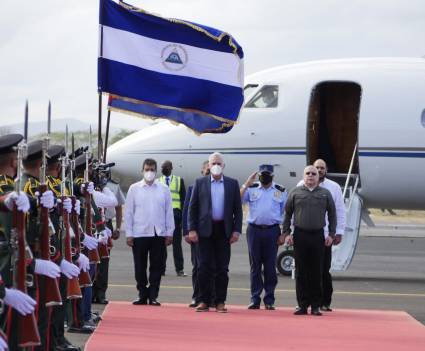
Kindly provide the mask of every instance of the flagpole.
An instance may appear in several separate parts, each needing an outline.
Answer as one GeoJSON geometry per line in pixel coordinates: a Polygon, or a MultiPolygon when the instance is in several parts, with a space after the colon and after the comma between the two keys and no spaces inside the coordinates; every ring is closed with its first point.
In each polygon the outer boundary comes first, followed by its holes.
{"type": "Polygon", "coordinates": [[[110,125],[110,120],[111,112],[112,111],[108,110],[107,118],[106,131],[105,138],[104,153],[103,158],[103,162],[106,163],[107,150],[108,144],[109,133],[110,125]]]}
{"type": "MultiPolygon", "coordinates": [[[[102,148],[103,144],[102,139],[102,92],[99,83],[98,90],[98,160],[101,161],[102,153],[102,148]]],[[[99,55],[99,60],[104,57],[103,56],[103,25],[100,25],[100,32],[99,55]]],[[[99,9],[100,13],[99,16],[101,20],[103,18],[104,2],[105,1],[101,0],[100,1],[100,5],[99,9]]],[[[98,76],[98,81],[101,82],[101,71],[99,68],[98,72],[99,78],[98,76]]]]}

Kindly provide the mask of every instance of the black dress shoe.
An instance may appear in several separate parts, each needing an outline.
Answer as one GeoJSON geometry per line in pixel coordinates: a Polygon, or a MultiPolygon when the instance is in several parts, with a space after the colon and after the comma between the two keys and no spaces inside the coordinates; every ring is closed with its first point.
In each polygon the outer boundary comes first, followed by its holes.
{"type": "Polygon", "coordinates": [[[316,308],[311,308],[311,315],[319,316],[323,315],[322,314],[319,309],[318,307],[314,307],[316,308]]]}
{"type": "Polygon", "coordinates": [[[320,310],[326,312],[332,312],[332,308],[331,310],[330,306],[326,305],[324,305],[320,307],[320,310]]]}
{"type": "Polygon", "coordinates": [[[260,309],[260,305],[258,304],[253,303],[255,302],[251,302],[248,306],[247,308],[253,310],[255,310],[260,309]]]}
{"type": "Polygon", "coordinates": [[[54,349],[56,351],[80,351],[82,350],[78,347],[71,344],[70,344],[62,343],[64,344],[56,345],[54,349]]]}
{"type": "Polygon", "coordinates": [[[272,304],[265,304],[265,309],[268,310],[274,310],[276,309],[274,305],[272,304]]]}
{"type": "Polygon", "coordinates": [[[147,305],[147,299],[141,298],[138,299],[133,301],[132,304],[135,305],[147,305]]]}
{"type": "Polygon", "coordinates": [[[302,307],[297,307],[294,313],[292,314],[297,315],[306,315],[308,314],[307,309],[308,308],[302,307]]]}
{"type": "Polygon", "coordinates": [[[149,304],[149,305],[156,306],[161,306],[161,303],[155,299],[150,299],[149,304]]]}
{"type": "Polygon", "coordinates": [[[87,334],[91,334],[94,332],[95,328],[92,327],[87,325],[84,325],[80,327],[72,326],[70,326],[67,331],[70,333],[76,333],[87,334]]]}
{"type": "Polygon", "coordinates": [[[193,301],[187,306],[191,308],[196,308],[199,304],[200,303],[195,301],[195,300],[191,300],[193,301]]]}
{"type": "Polygon", "coordinates": [[[103,298],[98,298],[96,303],[98,304],[107,305],[109,302],[107,299],[103,298]]]}

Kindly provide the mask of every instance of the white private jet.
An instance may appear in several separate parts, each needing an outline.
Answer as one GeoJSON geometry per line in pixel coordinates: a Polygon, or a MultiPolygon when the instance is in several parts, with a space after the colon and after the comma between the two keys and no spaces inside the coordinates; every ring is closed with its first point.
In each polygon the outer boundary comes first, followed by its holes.
{"type": "Polygon", "coordinates": [[[112,145],[108,150],[108,160],[116,163],[115,171],[119,174],[124,187],[141,178],[141,164],[146,157],[157,159],[159,165],[166,158],[173,162],[175,173],[183,177],[188,185],[199,175],[202,162],[215,150],[224,154],[226,166],[224,173],[242,182],[263,163],[275,165],[275,181],[289,189],[295,186],[302,177],[304,167],[320,157],[327,162],[331,178],[340,182],[347,197],[347,224],[343,242],[334,248],[332,269],[338,271],[346,270],[351,262],[357,243],[362,208],[425,209],[425,58],[361,58],[319,61],[281,66],[251,75],[246,78],[245,103],[238,122],[228,134],[207,134],[198,136],[183,126],[177,126],[165,121],[135,133],[112,145]]]}

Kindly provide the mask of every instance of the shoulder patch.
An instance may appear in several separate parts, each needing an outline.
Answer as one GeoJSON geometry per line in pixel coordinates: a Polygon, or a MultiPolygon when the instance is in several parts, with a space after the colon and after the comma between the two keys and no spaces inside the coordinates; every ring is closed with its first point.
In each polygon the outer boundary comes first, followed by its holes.
{"type": "Polygon", "coordinates": [[[255,188],[259,187],[260,184],[261,183],[257,182],[248,187],[251,188],[255,188]]]}
{"type": "Polygon", "coordinates": [[[282,186],[278,184],[275,184],[275,188],[280,191],[283,192],[286,190],[285,187],[282,186]]]}

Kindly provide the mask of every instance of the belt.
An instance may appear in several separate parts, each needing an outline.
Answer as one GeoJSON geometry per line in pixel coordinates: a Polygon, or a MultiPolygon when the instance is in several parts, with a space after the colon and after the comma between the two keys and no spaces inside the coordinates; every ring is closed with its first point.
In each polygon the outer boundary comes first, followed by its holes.
{"type": "Polygon", "coordinates": [[[280,224],[266,225],[259,225],[252,223],[250,223],[248,224],[255,228],[260,229],[270,229],[276,227],[280,226],[278,225],[280,224]]]}

